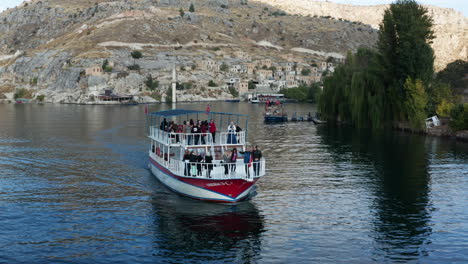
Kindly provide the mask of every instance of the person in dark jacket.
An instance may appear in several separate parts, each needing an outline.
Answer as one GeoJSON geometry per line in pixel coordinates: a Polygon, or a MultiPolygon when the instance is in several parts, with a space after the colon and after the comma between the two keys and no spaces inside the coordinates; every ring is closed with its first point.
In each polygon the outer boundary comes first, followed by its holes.
{"type": "Polygon", "coordinates": [[[190,169],[191,169],[190,165],[189,161],[190,163],[190,153],[187,149],[183,157],[183,161],[185,162],[184,170],[184,174],[185,176],[189,176],[190,174],[190,169]]]}
{"type": "Polygon", "coordinates": [[[238,149],[234,148],[231,154],[230,158],[231,168],[231,172],[235,172],[236,170],[236,164],[238,155],[237,150],[238,149]]]}
{"type": "Polygon", "coordinates": [[[262,157],[262,153],[261,152],[256,145],[252,153],[253,158],[253,162],[254,176],[258,176],[260,173],[260,161],[262,157]]]}
{"type": "Polygon", "coordinates": [[[202,164],[204,157],[203,159],[203,155],[201,151],[200,151],[197,156],[197,166],[196,164],[197,168],[197,176],[202,176],[202,166],[201,162],[202,164]]]}
{"type": "Polygon", "coordinates": [[[213,166],[212,161],[213,161],[213,157],[209,151],[205,156],[204,161],[206,163],[205,167],[207,174],[208,178],[211,178],[211,171],[213,170],[213,166]]]}
{"type": "Polygon", "coordinates": [[[198,145],[200,137],[200,122],[198,121],[192,128],[191,133],[194,134],[194,145],[198,145]]]}
{"type": "Polygon", "coordinates": [[[197,158],[198,156],[194,154],[193,150],[192,152],[191,150],[189,159],[190,163],[190,168],[189,175],[195,177],[196,177],[196,172],[192,171],[194,170],[194,166],[196,166],[196,163],[198,158],[197,158]]]}

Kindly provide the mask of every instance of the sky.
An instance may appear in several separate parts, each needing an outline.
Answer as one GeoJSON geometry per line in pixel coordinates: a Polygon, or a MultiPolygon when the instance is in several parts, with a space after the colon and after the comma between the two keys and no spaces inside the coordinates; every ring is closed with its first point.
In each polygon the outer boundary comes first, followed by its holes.
{"type": "MultiPolygon", "coordinates": [[[[438,6],[441,7],[452,8],[463,13],[468,18],[468,1],[464,0],[417,0],[418,3],[438,6]]],[[[394,1],[389,0],[330,0],[330,2],[359,5],[366,5],[387,4],[394,1]]],[[[22,0],[0,0],[0,12],[9,7],[14,7],[24,1],[22,0]]]]}

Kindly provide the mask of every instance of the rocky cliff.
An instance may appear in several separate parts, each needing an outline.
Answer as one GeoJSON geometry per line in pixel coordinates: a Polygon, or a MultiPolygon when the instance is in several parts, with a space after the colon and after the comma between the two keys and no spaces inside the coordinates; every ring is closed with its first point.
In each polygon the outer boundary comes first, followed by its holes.
{"type": "MultiPolygon", "coordinates": [[[[197,1],[177,0],[34,0],[0,14],[0,98],[11,98],[15,90],[23,88],[33,91],[33,96],[45,95],[46,101],[72,103],[92,102],[105,88],[121,94],[133,94],[140,101],[163,101],[171,81],[171,71],[174,66],[179,70],[178,82],[189,84],[177,95],[183,100],[221,99],[230,97],[229,91],[222,85],[212,88],[206,85],[211,79],[221,84],[227,78],[235,77],[250,78],[230,71],[208,70],[199,67],[200,62],[208,60],[229,65],[244,65],[267,58],[279,63],[285,61],[315,63],[322,62],[331,57],[341,60],[348,51],[354,51],[360,46],[372,47],[377,41],[377,29],[360,23],[323,17],[301,16],[296,4],[282,5],[283,1],[261,0],[265,3],[242,0],[203,0],[197,1]],[[150,89],[146,81],[151,77],[161,84],[155,89],[150,89]],[[142,58],[134,59],[129,55],[134,49],[143,53],[142,58]],[[105,61],[110,64],[105,72],[92,72],[101,69],[105,61]],[[192,1],[195,5],[195,12],[187,12],[192,1]]],[[[304,10],[309,10],[309,6],[304,4],[304,10]]],[[[458,39],[458,34],[453,34],[454,39],[458,39]]]]}
{"type": "MultiPolygon", "coordinates": [[[[434,21],[434,29],[436,37],[433,42],[433,47],[436,55],[435,66],[437,70],[441,70],[449,63],[458,59],[464,60],[468,60],[468,19],[459,12],[452,9],[442,8],[431,6],[425,6],[428,10],[434,21]]],[[[370,25],[377,30],[383,18],[384,11],[389,5],[362,6],[338,4],[330,2],[307,0],[257,0],[260,2],[266,3],[281,9],[289,13],[294,14],[317,16],[331,16],[340,19],[344,19],[352,21],[358,21],[370,25]]]]}

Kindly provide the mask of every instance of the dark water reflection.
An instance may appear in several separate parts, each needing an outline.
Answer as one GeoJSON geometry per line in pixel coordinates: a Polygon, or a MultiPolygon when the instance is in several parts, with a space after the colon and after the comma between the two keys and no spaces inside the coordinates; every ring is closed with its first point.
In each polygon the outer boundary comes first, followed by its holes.
{"type": "MultiPolygon", "coordinates": [[[[249,127],[249,142],[260,145],[267,160],[267,176],[259,182],[257,195],[252,200],[230,206],[198,202],[178,196],[165,188],[147,171],[147,165],[143,107],[51,105],[0,105],[0,263],[202,263],[323,263],[415,262],[417,263],[468,262],[468,145],[450,140],[391,132],[374,132],[345,128],[318,127],[306,122],[271,125],[262,123],[262,106],[243,103],[213,103],[214,111],[236,112],[251,115],[249,127]]],[[[288,104],[288,111],[314,111],[314,106],[306,104],[288,104]]],[[[190,103],[179,106],[192,109],[205,109],[205,104],[190,103]]],[[[151,110],[169,109],[171,105],[156,105],[151,110]]]]}

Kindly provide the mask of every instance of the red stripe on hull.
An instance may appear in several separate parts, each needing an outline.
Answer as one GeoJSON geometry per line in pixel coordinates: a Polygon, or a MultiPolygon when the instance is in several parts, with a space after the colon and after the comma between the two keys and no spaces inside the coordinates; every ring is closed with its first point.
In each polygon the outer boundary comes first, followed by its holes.
{"type": "Polygon", "coordinates": [[[253,179],[253,181],[248,181],[240,179],[210,179],[202,178],[204,179],[193,177],[182,177],[174,174],[154,160],[150,156],[150,162],[154,165],[160,170],[166,174],[175,178],[185,183],[201,188],[215,192],[235,199],[237,197],[255,184],[258,178],[253,179]]]}

